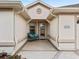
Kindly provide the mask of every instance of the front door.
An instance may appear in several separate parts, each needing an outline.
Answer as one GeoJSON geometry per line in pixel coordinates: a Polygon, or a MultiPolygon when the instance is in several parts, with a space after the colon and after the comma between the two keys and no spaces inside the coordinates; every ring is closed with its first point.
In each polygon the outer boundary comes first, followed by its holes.
{"type": "Polygon", "coordinates": [[[40,22],[39,25],[39,32],[38,30],[39,34],[39,39],[45,39],[46,35],[46,24],[44,22],[40,22]]]}

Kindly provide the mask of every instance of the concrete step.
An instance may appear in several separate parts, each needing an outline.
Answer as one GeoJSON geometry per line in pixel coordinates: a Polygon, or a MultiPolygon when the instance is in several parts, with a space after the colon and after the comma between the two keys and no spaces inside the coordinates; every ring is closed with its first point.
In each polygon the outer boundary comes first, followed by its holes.
{"type": "Polygon", "coordinates": [[[27,59],[53,59],[57,52],[55,51],[23,51],[22,53],[22,57],[26,58],[27,59]]]}

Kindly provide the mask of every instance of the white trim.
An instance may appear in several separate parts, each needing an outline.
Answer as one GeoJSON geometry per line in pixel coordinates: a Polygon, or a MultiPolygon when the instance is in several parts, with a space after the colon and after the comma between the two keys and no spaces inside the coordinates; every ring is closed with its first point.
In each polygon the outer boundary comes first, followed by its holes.
{"type": "Polygon", "coordinates": [[[13,42],[0,42],[0,47],[9,47],[7,46],[11,47],[14,47],[15,43],[13,42]]]}
{"type": "Polygon", "coordinates": [[[79,13],[79,8],[54,8],[54,12],[52,9],[52,13],[79,13]]]}
{"type": "Polygon", "coordinates": [[[11,55],[16,55],[14,54],[18,53],[19,50],[26,44],[27,40],[28,39],[25,39],[20,42],[15,46],[14,50],[11,55]]]}
{"type": "Polygon", "coordinates": [[[31,17],[28,15],[27,10],[23,8],[23,10],[18,12],[18,14],[20,14],[22,16],[27,20],[28,18],[28,21],[31,17]]]}

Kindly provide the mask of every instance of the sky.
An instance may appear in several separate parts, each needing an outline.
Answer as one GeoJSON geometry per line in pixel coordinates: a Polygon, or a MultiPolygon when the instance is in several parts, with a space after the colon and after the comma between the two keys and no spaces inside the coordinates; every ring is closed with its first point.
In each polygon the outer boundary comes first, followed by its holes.
{"type": "MultiPolygon", "coordinates": [[[[54,7],[65,6],[65,5],[78,4],[79,2],[79,0],[41,0],[44,2],[54,7]]],[[[21,0],[24,5],[30,4],[31,3],[37,0],[21,0]]]]}

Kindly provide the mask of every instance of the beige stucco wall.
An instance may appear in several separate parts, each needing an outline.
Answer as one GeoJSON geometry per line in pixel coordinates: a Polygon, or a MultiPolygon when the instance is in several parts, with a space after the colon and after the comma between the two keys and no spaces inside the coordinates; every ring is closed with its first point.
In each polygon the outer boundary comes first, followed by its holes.
{"type": "Polygon", "coordinates": [[[77,20],[79,20],[79,15],[76,15],[76,28],[75,26],[76,32],[76,49],[79,49],[79,22],[77,25],[77,20]]]}
{"type": "Polygon", "coordinates": [[[75,15],[70,15],[66,14],[68,15],[59,15],[59,41],[58,39],[59,43],[59,49],[62,50],[75,50],[75,15]]]}
{"type": "Polygon", "coordinates": [[[32,19],[46,19],[49,14],[49,9],[46,7],[42,5],[38,4],[34,6],[32,6],[32,7],[28,9],[28,13],[32,19]],[[37,13],[37,9],[40,8],[41,9],[41,13],[39,14],[37,13]]]}
{"type": "Polygon", "coordinates": [[[75,48],[79,49],[79,24],[77,24],[76,33],[76,35],[77,39],[76,37],[77,41],[76,40],[77,47],[75,48]]]}
{"type": "Polygon", "coordinates": [[[14,42],[13,33],[13,25],[14,15],[13,11],[7,10],[0,10],[0,42],[14,42]]]}
{"type": "Polygon", "coordinates": [[[15,16],[15,37],[16,43],[22,40],[26,37],[29,30],[28,27],[27,21],[21,16],[17,14],[15,16]]]}
{"type": "Polygon", "coordinates": [[[58,35],[58,17],[57,17],[53,19],[52,20],[50,23],[50,33],[53,38],[54,38],[55,40],[58,35]]]}
{"type": "Polygon", "coordinates": [[[59,42],[75,42],[75,16],[73,15],[60,15],[59,18],[59,42]]]}
{"type": "Polygon", "coordinates": [[[58,42],[57,41],[59,40],[57,38],[58,38],[58,16],[56,18],[52,19],[52,21],[50,22],[50,35],[52,36],[53,39],[51,39],[51,42],[53,42],[55,44],[55,46],[58,46],[58,42]],[[53,40],[53,39],[55,39],[53,40]]]}

